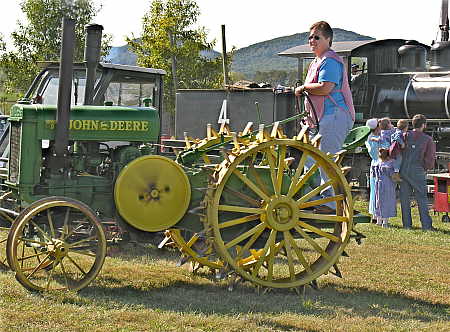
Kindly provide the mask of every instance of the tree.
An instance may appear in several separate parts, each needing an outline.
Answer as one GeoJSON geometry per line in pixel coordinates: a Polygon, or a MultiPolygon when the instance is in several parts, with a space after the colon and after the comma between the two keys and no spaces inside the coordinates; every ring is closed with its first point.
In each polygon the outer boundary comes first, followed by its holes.
{"type": "MultiPolygon", "coordinates": [[[[200,14],[199,8],[195,0],[153,0],[149,11],[143,18],[143,30],[141,39],[127,38],[131,48],[137,55],[138,64],[142,66],[164,69],[167,73],[164,85],[165,92],[164,97],[165,110],[171,113],[171,129],[173,134],[174,130],[175,95],[177,87],[188,88],[217,88],[222,86],[222,57],[205,57],[202,52],[212,49],[216,41],[207,42],[207,34],[204,27],[194,27],[200,14]]],[[[229,66],[232,61],[228,61],[229,66]]]]}
{"type": "MultiPolygon", "coordinates": [[[[15,49],[8,51],[4,48],[0,55],[0,69],[6,74],[6,81],[5,83],[7,90],[17,92],[25,92],[32,80],[37,74],[39,70],[38,62],[43,61],[58,61],[60,55],[61,37],[61,21],[68,8],[64,0],[23,0],[20,5],[26,17],[25,22],[17,21],[18,27],[11,35],[15,49]]],[[[74,61],[83,61],[85,25],[89,23],[99,10],[94,5],[92,0],[75,0],[70,15],[76,19],[76,44],[74,52],[74,61]]]]}

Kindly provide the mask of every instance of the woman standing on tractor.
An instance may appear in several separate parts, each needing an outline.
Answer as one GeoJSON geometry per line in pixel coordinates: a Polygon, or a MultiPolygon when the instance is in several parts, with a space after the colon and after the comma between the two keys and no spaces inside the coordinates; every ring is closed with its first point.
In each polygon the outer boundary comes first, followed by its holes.
{"type": "MultiPolygon", "coordinates": [[[[305,108],[309,112],[308,121],[311,128],[317,125],[313,120],[318,119],[319,133],[322,137],[319,149],[324,152],[334,154],[341,150],[343,143],[355,120],[355,113],[350,88],[348,82],[348,76],[342,59],[331,49],[333,36],[333,31],[328,23],[324,21],[314,23],[311,27],[308,40],[311,51],[315,54],[315,58],[309,66],[308,73],[304,84],[295,89],[296,96],[300,96],[303,92],[307,92],[315,110],[316,114],[309,102],[305,99],[305,108]]],[[[335,202],[331,202],[321,206],[317,210],[318,213],[333,213],[335,210],[335,202]]],[[[332,195],[331,188],[321,193],[324,198],[332,195]]],[[[321,171],[321,180],[325,182],[324,174],[321,171]]]]}

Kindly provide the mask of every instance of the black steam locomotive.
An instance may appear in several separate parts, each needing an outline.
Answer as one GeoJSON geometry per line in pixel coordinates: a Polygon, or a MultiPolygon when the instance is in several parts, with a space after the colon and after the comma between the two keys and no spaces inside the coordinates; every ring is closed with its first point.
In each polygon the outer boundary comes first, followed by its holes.
{"type": "MultiPolygon", "coordinates": [[[[437,144],[438,157],[437,168],[447,168],[450,161],[450,51],[448,9],[448,0],[443,0],[441,10],[440,41],[433,41],[431,47],[413,40],[393,39],[338,42],[333,43],[333,48],[344,60],[347,65],[356,112],[356,122],[362,124],[369,118],[376,118],[389,117],[394,120],[401,119],[410,119],[417,113],[426,115],[428,119],[428,133],[433,137],[437,144]]],[[[310,50],[308,45],[302,45],[280,52],[280,56],[294,57],[298,59],[299,74],[302,73],[308,62],[314,57],[310,50]]],[[[351,155],[354,171],[353,177],[363,182],[362,175],[367,172],[367,157],[362,154],[351,155]]]]}

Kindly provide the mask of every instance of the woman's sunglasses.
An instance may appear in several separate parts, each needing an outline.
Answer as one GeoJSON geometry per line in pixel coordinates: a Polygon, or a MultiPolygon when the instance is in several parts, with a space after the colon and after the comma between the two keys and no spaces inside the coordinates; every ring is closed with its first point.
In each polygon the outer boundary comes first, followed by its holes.
{"type": "Polygon", "coordinates": [[[317,41],[320,40],[320,36],[314,35],[312,35],[308,37],[308,39],[309,41],[313,39],[317,41]]]}

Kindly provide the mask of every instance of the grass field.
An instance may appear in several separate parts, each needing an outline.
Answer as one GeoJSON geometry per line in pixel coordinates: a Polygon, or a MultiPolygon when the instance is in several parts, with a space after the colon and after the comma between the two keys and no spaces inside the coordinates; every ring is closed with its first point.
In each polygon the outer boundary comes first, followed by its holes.
{"type": "Polygon", "coordinates": [[[217,282],[206,269],[193,276],[185,267],[177,267],[178,255],[175,251],[161,250],[150,247],[130,247],[118,257],[108,257],[101,273],[94,283],[79,293],[55,293],[42,295],[28,292],[15,281],[13,273],[0,273],[0,331],[362,331],[450,331],[450,224],[442,224],[437,216],[433,218],[437,232],[423,232],[419,229],[407,230],[400,229],[400,218],[393,219],[391,228],[383,229],[375,225],[360,225],[356,228],[368,237],[360,247],[352,241],[347,250],[350,257],[341,259],[339,264],[344,278],[340,279],[332,275],[323,276],[318,279],[319,291],[308,287],[301,296],[292,291],[278,290],[258,293],[252,285],[239,284],[232,292],[228,291],[228,284],[224,281],[217,282]]]}

